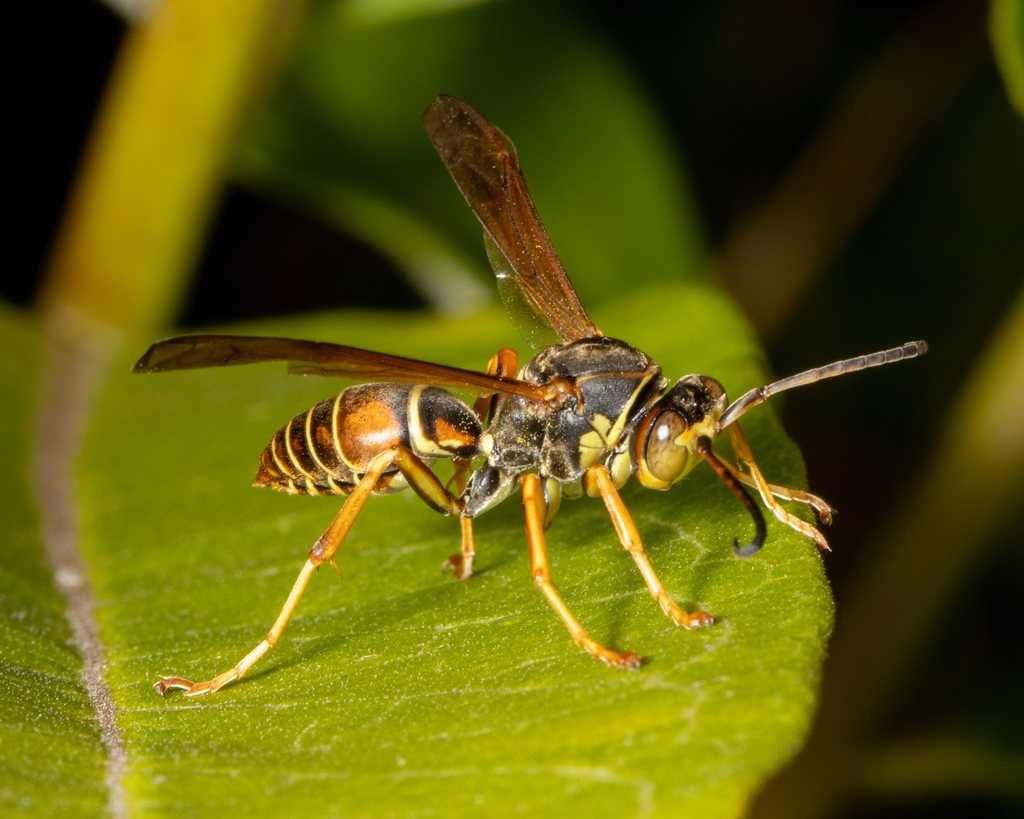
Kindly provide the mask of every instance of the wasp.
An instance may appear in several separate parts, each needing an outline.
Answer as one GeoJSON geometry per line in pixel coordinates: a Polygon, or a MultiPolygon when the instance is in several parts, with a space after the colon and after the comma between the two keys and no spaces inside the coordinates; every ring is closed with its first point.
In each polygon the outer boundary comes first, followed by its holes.
{"type": "Polygon", "coordinates": [[[622,544],[639,568],[650,594],[669,618],[687,629],[710,626],[715,620],[707,611],[685,612],[666,590],[645,553],[640,533],[618,491],[633,474],[644,488],[667,490],[705,461],[749,512],[756,534],[744,547],[734,539],[731,550],[742,559],[752,557],[766,541],[765,519],[746,487],[752,488],[777,518],[827,551],[827,541],[817,528],[786,510],[777,499],[810,505],[821,523],[830,524],[833,510],[816,495],[768,483],[759,469],[737,419],[775,393],[834,376],[922,355],[928,344],[919,342],[813,369],[750,391],[731,404],[721,383],[707,375],[686,375],[670,387],[658,364],[636,346],[605,336],[585,312],[530,198],[512,142],[467,103],[443,94],[421,115],[427,133],[484,230],[484,242],[505,305],[515,327],[539,353],[521,369],[514,349],[500,349],[482,373],[334,344],[285,338],[202,335],[177,337],[156,342],[132,368],[137,373],[283,361],[292,373],[331,376],[360,381],[293,418],[263,451],[254,484],[294,494],[348,496],[339,513],[313,547],[268,635],[233,667],[204,683],[164,676],[155,686],[160,693],[179,687],[188,695],[208,694],[241,677],[279,641],[315,569],[327,562],[338,572],[334,557],[368,498],[412,488],[432,509],[461,520],[461,550],[444,563],[460,580],[471,577],[475,552],[472,521],[519,489],[523,507],[531,577],[579,646],[614,668],[637,669],[642,662],[636,654],[600,645],[578,622],[552,582],[545,535],[563,498],[601,497],[622,544]],[[719,458],[712,446],[723,430],[731,443],[736,465],[719,458]],[[433,471],[441,459],[454,462],[454,477],[446,486],[433,471]],[[473,407],[443,388],[460,388],[477,393],[473,407]]]}

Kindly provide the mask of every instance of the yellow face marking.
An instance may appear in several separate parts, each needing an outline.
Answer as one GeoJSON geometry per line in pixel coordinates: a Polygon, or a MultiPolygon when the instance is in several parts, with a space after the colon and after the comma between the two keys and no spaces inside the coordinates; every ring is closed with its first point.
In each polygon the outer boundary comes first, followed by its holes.
{"type": "Polygon", "coordinates": [[[637,478],[643,487],[652,489],[665,490],[669,489],[673,485],[669,482],[655,476],[651,473],[647,466],[646,460],[642,459],[638,462],[637,471],[637,478]]]}
{"type": "Polygon", "coordinates": [[[697,439],[703,436],[707,437],[713,442],[717,437],[719,430],[717,423],[717,419],[709,418],[705,418],[693,426],[688,428],[678,436],[673,442],[676,446],[689,448],[693,454],[696,454],[696,443],[697,439]]]}

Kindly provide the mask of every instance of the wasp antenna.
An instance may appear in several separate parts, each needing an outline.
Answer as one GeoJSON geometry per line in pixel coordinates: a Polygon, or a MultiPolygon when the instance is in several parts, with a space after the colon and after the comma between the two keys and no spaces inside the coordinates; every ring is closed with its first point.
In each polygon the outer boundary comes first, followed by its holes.
{"type": "Polygon", "coordinates": [[[822,367],[812,369],[747,392],[729,406],[721,416],[720,425],[723,429],[734,422],[749,409],[761,403],[776,393],[829,378],[869,368],[911,359],[925,354],[928,350],[928,344],[923,341],[908,342],[899,347],[832,363],[822,367]]]}
{"type": "Polygon", "coordinates": [[[697,442],[697,450],[708,463],[718,476],[729,488],[750,514],[755,524],[755,537],[748,545],[741,548],[738,544],[738,539],[733,539],[732,550],[737,557],[747,558],[752,556],[760,550],[766,539],[766,525],[762,514],[758,506],[740,483],[719,460],[712,450],[712,441],[706,436],[701,436],[697,442]]]}

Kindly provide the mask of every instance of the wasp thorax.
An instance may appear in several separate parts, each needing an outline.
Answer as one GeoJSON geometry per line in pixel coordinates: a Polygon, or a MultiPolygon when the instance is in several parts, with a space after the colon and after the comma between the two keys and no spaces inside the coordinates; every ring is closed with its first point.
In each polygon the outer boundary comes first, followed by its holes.
{"type": "Polygon", "coordinates": [[[713,441],[719,432],[718,421],[728,402],[724,388],[715,379],[698,375],[691,375],[682,379],[654,404],[638,427],[635,443],[635,454],[638,478],[642,484],[650,488],[667,489],[682,478],[701,460],[696,451],[697,440],[704,435],[713,441]]]}

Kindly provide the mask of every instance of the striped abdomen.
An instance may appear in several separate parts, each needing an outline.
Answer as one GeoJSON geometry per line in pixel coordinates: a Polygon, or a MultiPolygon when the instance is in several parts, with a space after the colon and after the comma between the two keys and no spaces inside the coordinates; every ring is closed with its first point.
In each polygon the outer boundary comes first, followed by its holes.
{"type": "MultiPolygon", "coordinates": [[[[375,456],[395,445],[402,445],[428,463],[438,458],[471,458],[477,455],[482,426],[475,413],[462,401],[440,388],[392,383],[377,383],[350,387],[297,416],[275,434],[269,446],[263,451],[254,484],[296,494],[348,494],[358,482],[375,456]]],[[[375,494],[385,494],[406,488],[405,478],[394,468],[382,475],[374,490],[375,494]]]]}

